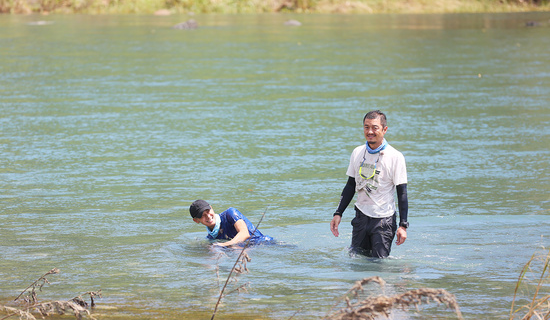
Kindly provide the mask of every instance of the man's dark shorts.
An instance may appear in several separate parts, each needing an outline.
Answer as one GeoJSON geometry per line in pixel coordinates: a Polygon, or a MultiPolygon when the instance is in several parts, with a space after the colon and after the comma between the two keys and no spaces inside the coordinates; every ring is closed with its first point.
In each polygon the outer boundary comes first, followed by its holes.
{"type": "Polygon", "coordinates": [[[352,236],[351,251],[371,257],[383,258],[389,256],[393,239],[397,230],[396,217],[396,213],[392,216],[384,218],[371,218],[362,213],[359,209],[355,208],[356,212],[355,218],[351,222],[353,227],[352,236]]]}

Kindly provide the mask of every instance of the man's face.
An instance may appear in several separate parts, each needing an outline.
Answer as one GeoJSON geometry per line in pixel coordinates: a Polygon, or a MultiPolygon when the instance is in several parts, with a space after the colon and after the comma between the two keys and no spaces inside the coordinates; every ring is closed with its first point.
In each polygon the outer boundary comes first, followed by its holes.
{"type": "Polygon", "coordinates": [[[213,211],[212,207],[209,209],[204,211],[202,216],[200,217],[202,218],[196,218],[192,219],[197,223],[200,223],[208,227],[213,227],[216,225],[215,214],[214,209],[213,211]]]}
{"type": "Polygon", "coordinates": [[[380,118],[374,119],[364,119],[364,135],[368,143],[371,148],[376,148],[381,145],[388,127],[383,127],[381,123],[380,118]]]}

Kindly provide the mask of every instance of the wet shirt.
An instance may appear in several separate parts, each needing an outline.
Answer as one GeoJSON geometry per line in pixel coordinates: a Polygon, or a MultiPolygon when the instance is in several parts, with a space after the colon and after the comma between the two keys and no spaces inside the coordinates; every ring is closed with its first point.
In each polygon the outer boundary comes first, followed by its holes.
{"type": "Polygon", "coordinates": [[[250,243],[256,243],[268,241],[273,241],[272,237],[264,235],[257,229],[255,233],[255,226],[240,212],[236,208],[230,207],[225,211],[219,214],[221,220],[219,233],[215,239],[210,235],[207,236],[207,239],[212,240],[218,239],[219,240],[230,240],[234,238],[238,233],[234,225],[238,220],[242,220],[246,223],[249,233],[251,236],[250,243]]]}
{"type": "Polygon", "coordinates": [[[369,154],[366,150],[366,145],[364,144],[354,149],[350,159],[350,163],[347,172],[348,176],[355,178],[356,184],[357,199],[355,206],[367,216],[375,218],[380,218],[392,216],[396,212],[394,195],[396,185],[407,184],[407,173],[405,159],[402,153],[389,145],[383,150],[375,154],[369,154]],[[362,175],[359,170],[362,166],[362,175]]]}

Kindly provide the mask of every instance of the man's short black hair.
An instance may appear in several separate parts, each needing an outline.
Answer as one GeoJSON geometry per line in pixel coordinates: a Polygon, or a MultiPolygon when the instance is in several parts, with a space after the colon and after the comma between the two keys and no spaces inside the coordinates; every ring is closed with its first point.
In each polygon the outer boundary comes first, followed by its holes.
{"type": "Polygon", "coordinates": [[[384,127],[382,128],[387,127],[387,122],[386,115],[382,112],[379,110],[375,110],[368,112],[364,117],[363,122],[364,124],[366,119],[380,119],[381,125],[384,127]]]}

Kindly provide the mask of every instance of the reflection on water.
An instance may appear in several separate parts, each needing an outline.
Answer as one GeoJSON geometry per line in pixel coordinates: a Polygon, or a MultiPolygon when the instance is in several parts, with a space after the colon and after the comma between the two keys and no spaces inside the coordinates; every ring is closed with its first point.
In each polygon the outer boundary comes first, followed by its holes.
{"type": "MultiPolygon", "coordinates": [[[[520,270],[539,246],[549,245],[549,13],[477,15],[300,15],[301,28],[284,28],[288,15],[196,16],[201,28],[190,32],[169,28],[184,17],[110,16],[48,16],[38,25],[34,16],[0,17],[0,128],[0,189],[0,301],[9,301],[42,274],[56,266],[62,271],[40,295],[44,300],[66,298],[101,288],[104,296],[97,313],[106,318],[209,318],[221,287],[239,252],[214,249],[204,240],[204,229],[191,221],[187,208],[194,199],[207,199],[217,212],[236,206],[255,224],[266,210],[261,229],[278,241],[279,245],[248,248],[250,273],[239,275],[232,288],[249,282],[248,293],[228,295],[218,313],[225,319],[284,318],[309,319],[322,316],[358,279],[378,275],[386,281],[385,294],[394,294],[421,287],[442,288],[456,295],[466,319],[506,317],[520,270]],[[408,166],[411,226],[406,244],[393,247],[390,259],[378,261],[349,255],[351,208],[344,215],[340,238],[333,238],[328,225],[344,184],[350,151],[363,142],[361,120],[366,111],[377,108],[386,112],[389,119],[388,142],[404,153],[408,166]],[[526,27],[526,21],[536,21],[542,26],[526,27]]],[[[423,317],[398,313],[395,318],[423,317]]]]}

